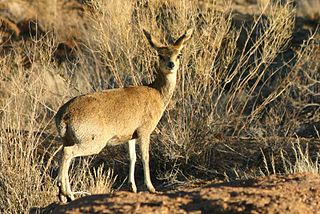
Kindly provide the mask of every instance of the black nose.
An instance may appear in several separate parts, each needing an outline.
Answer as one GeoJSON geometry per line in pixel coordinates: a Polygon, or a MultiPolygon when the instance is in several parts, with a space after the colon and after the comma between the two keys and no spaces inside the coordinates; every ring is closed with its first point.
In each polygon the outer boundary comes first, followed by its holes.
{"type": "Polygon", "coordinates": [[[167,67],[170,69],[173,69],[175,65],[173,65],[175,64],[171,61],[167,63],[167,67]]]}

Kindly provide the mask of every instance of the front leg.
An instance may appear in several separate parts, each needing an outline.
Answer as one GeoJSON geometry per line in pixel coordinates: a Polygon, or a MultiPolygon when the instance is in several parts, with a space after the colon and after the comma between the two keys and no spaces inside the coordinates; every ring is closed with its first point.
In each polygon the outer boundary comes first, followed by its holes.
{"type": "Polygon", "coordinates": [[[154,187],[151,181],[150,177],[149,160],[149,149],[150,139],[150,135],[139,138],[141,139],[140,140],[140,146],[142,155],[142,159],[144,171],[144,176],[145,184],[150,192],[153,193],[155,193],[156,192],[154,187]]]}
{"type": "Polygon", "coordinates": [[[136,140],[134,139],[128,141],[129,151],[130,164],[129,173],[129,178],[128,183],[131,190],[132,191],[136,193],[137,192],[137,188],[135,182],[134,175],[136,159],[136,147],[135,149],[136,144],[136,140]]]}

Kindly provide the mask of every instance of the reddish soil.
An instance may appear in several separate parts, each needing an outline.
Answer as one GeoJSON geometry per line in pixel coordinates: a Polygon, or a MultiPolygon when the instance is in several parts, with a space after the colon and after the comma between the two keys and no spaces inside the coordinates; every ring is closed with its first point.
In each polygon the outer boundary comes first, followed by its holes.
{"type": "Polygon", "coordinates": [[[297,174],[293,175],[261,177],[256,179],[243,180],[231,182],[205,182],[189,185],[180,186],[174,190],[166,191],[156,194],[151,194],[147,192],[141,192],[137,194],[129,192],[120,191],[113,194],[88,196],[76,200],[65,205],[52,205],[42,210],[43,212],[62,213],[143,213],[232,213],[299,213],[304,214],[320,212],[320,176],[311,174],[297,174]]]}

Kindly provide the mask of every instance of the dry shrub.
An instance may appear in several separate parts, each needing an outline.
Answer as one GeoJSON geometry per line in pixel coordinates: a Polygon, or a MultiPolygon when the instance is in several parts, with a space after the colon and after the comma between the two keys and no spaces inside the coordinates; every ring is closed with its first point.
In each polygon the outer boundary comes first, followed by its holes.
{"type": "MultiPolygon", "coordinates": [[[[1,140],[0,144],[1,156],[1,176],[0,181],[1,185],[0,210],[4,213],[16,213],[27,212],[30,207],[34,205],[42,206],[51,202],[55,195],[55,188],[46,165],[45,155],[53,155],[47,151],[42,154],[38,153],[41,147],[41,143],[45,141],[42,135],[48,127],[49,122],[46,117],[46,113],[43,110],[43,103],[41,103],[43,96],[43,86],[39,86],[39,79],[32,74],[27,78],[17,69],[17,74],[13,77],[11,86],[5,100],[2,101],[1,108],[1,140]]],[[[49,142],[47,150],[51,150],[49,142]]]]}
{"type": "MultiPolygon", "coordinates": [[[[197,30],[189,45],[184,52],[184,56],[180,70],[178,89],[174,97],[175,107],[169,110],[158,127],[159,135],[156,140],[163,143],[154,145],[154,156],[165,162],[161,162],[159,168],[171,175],[173,171],[191,172],[194,176],[195,168],[210,169],[213,165],[210,155],[215,143],[209,143],[216,137],[223,137],[234,136],[259,138],[267,135],[264,125],[260,123],[261,118],[265,116],[265,110],[282,94],[286,84],[280,77],[281,68],[273,66],[277,58],[286,48],[290,39],[294,22],[292,7],[288,4],[283,5],[277,4],[273,5],[269,4],[266,8],[262,8],[261,14],[265,13],[266,17],[262,15],[254,20],[251,27],[242,30],[246,32],[247,37],[243,47],[238,51],[238,42],[240,35],[231,25],[231,17],[227,14],[211,11],[202,11],[201,16],[207,21],[201,25],[195,21],[192,22],[197,30]],[[279,81],[276,85],[273,81],[279,81]],[[163,144],[165,149],[163,153],[163,144]]],[[[192,18],[199,17],[198,13],[190,15],[192,18]]]]}

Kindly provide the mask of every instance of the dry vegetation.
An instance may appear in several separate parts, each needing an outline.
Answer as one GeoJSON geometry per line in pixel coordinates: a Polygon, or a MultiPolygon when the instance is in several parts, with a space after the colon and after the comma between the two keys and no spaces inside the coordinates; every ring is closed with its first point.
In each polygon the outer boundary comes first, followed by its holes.
{"type": "MultiPolygon", "coordinates": [[[[318,155],[320,139],[320,32],[314,23],[319,23],[319,14],[310,16],[303,9],[297,12],[293,2],[273,3],[259,0],[254,14],[250,15],[234,12],[231,2],[215,1],[151,1],[143,0],[119,1],[115,0],[65,1],[32,1],[12,0],[0,2],[1,23],[0,68],[0,213],[23,213],[34,207],[44,206],[57,200],[56,178],[59,156],[59,140],[52,122],[53,116],[60,105],[75,95],[102,89],[141,84],[152,80],[157,57],[148,46],[142,34],[142,28],[148,29],[164,42],[172,40],[168,35],[178,35],[191,26],[196,31],[183,52],[176,91],[170,104],[152,138],[151,160],[153,179],[162,184],[196,178],[217,178],[232,179],[278,173],[291,173],[305,171],[319,173],[318,155]],[[312,23],[306,26],[307,20],[311,19],[312,23]]],[[[95,158],[89,157],[75,161],[71,170],[71,180],[75,190],[93,193],[109,192],[124,180],[128,170],[128,160],[125,146],[108,148],[95,158]]]]}

